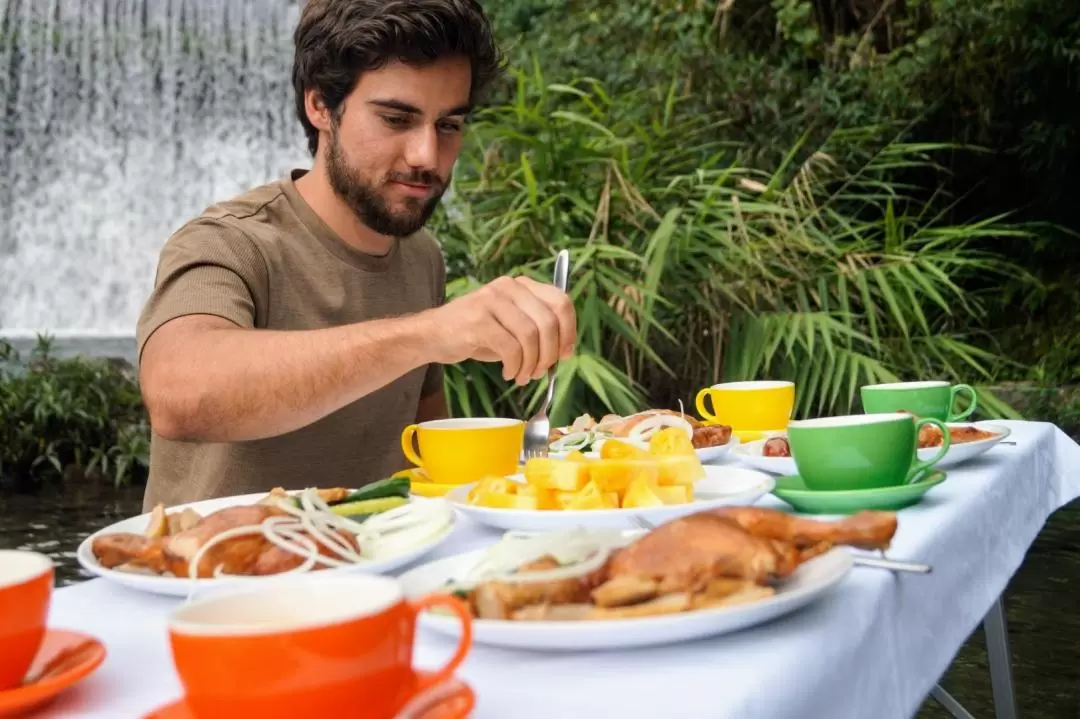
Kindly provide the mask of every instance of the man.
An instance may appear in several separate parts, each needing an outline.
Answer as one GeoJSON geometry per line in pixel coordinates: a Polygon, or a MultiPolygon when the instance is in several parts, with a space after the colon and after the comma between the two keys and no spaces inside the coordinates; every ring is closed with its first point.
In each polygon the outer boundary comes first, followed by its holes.
{"type": "Polygon", "coordinates": [[[404,467],[399,438],[405,424],[447,416],[440,365],[471,359],[501,362],[504,377],[525,385],[572,352],[576,331],[574,311],[564,292],[525,278],[502,278],[464,297],[444,304],[445,265],[437,244],[422,229],[448,184],[470,108],[502,67],[487,21],[477,0],[309,0],[295,32],[294,84],[298,114],[314,158],[313,167],[213,206],[177,231],[162,250],[154,288],[137,328],[141,385],[153,428],[150,475],[144,502],[146,507],[283,487],[360,486],[404,467]]]}

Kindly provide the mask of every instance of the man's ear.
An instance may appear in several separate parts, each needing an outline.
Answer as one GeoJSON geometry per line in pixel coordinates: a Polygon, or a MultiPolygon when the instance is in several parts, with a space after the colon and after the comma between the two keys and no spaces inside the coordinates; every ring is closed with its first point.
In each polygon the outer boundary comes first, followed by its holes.
{"type": "Polygon", "coordinates": [[[331,124],[331,112],[326,106],[320,94],[315,89],[310,89],[305,92],[305,111],[309,120],[314,127],[321,132],[329,132],[331,124]]]}

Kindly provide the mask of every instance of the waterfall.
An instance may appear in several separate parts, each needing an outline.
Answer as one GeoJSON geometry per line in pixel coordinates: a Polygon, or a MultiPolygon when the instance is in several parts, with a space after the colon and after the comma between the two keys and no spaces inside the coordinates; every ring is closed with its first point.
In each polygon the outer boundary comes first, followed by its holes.
{"type": "Polygon", "coordinates": [[[293,107],[291,38],[298,14],[297,0],[0,0],[0,335],[49,332],[63,336],[133,335],[139,312],[151,288],[159,250],[170,234],[208,205],[285,174],[289,168],[310,163],[293,107]]]}

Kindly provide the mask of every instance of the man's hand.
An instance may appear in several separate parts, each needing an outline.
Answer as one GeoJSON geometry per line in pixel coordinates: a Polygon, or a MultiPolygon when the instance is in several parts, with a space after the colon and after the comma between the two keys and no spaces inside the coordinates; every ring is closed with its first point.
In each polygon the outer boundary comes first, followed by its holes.
{"type": "Polygon", "coordinates": [[[568,295],[552,285],[541,283],[526,277],[502,277],[473,292],[426,313],[431,323],[431,335],[436,344],[435,353],[442,364],[453,364],[469,359],[502,363],[504,380],[514,380],[519,386],[540,378],[559,360],[571,356],[576,340],[576,314],[568,295]]]}

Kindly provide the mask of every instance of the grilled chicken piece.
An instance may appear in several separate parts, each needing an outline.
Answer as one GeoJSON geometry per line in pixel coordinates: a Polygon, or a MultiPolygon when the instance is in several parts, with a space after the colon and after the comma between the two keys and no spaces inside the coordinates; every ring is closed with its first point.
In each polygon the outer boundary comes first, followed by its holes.
{"type": "Polygon", "coordinates": [[[149,569],[157,574],[165,572],[167,566],[163,551],[163,542],[158,538],[150,538],[144,535],[129,533],[115,533],[96,537],[91,543],[91,551],[103,567],[111,569],[127,565],[149,569]]]}
{"type": "Polygon", "coordinates": [[[771,509],[747,506],[729,506],[711,510],[711,514],[734,521],[753,536],[792,543],[800,549],[805,549],[814,545],[848,545],[864,549],[883,550],[888,548],[897,528],[897,519],[893,512],[863,511],[834,522],[825,522],[801,517],[771,509]]]}
{"type": "Polygon", "coordinates": [[[795,546],[751,535],[733,520],[708,513],[697,513],[670,521],[656,528],[613,555],[606,566],[609,582],[623,575],[657,581],[660,594],[685,591],[695,592],[704,588],[710,580],[719,577],[749,580],[762,585],[771,578],[788,576],[798,564],[799,554],[795,546]]]}
{"type": "Polygon", "coordinates": [[[606,566],[607,583],[597,588],[594,598],[618,593],[619,583],[627,584],[626,577],[657,582],[659,595],[683,591],[698,592],[717,578],[742,579],[762,586],[771,580],[786,577],[800,564],[836,545],[844,544],[867,549],[884,549],[889,546],[897,525],[895,514],[886,512],[862,512],[835,522],[825,522],[797,517],[781,511],[756,507],[726,507],[679,518],[661,525],[613,555],[606,566]]]}
{"type": "Polygon", "coordinates": [[[695,427],[693,431],[692,442],[693,447],[697,449],[722,446],[727,444],[731,437],[732,431],[731,427],[723,425],[717,425],[715,426],[701,426],[695,427]]]}
{"type": "MultiPolygon", "coordinates": [[[[532,605],[547,604],[557,605],[588,602],[590,591],[595,584],[591,576],[586,576],[543,582],[501,582],[491,581],[480,584],[470,594],[470,604],[474,607],[479,618],[490,619],[510,619],[516,610],[532,605]]],[[[520,572],[551,570],[560,566],[553,557],[544,557],[519,568],[520,572]]]]}
{"type": "MultiPolygon", "coordinates": [[[[110,569],[124,564],[146,568],[159,574],[167,571],[178,577],[189,577],[190,563],[202,547],[223,532],[240,527],[258,525],[268,518],[283,514],[280,510],[264,504],[226,508],[207,515],[190,528],[165,538],[152,538],[130,534],[114,534],[98,536],[92,543],[92,551],[102,565],[110,569]]],[[[281,548],[267,540],[262,534],[249,534],[223,540],[208,549],[201,559],[197,576],[204,578],[213,577],[217,569],[226,574],[251,576],[275,574],[295,568],[304,562],[304,557],[281,548]]],[[[338,534],[355,549],[359,550],[355,536],[343,531],[338,534]]],[[[335,556],[332,551],[318,542],[314,542],[324,556],[335,556]]],[[[324,564],[316,564],[315,569],[326,568],[324,564]]]]}

